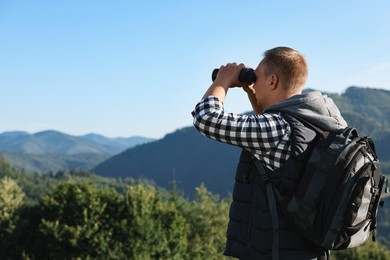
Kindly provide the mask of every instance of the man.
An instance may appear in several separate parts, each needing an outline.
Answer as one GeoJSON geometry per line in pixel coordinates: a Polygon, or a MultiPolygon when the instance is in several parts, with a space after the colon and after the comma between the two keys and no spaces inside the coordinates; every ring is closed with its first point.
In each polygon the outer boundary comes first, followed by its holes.
{"type": "MultiPolygon", "coordinates": [[[[299,180],[305,156],[315,136],[315,132],[305,126],[294,117],[288,116],[287,112],[296,114],[324,130],[333,131],[347,126],[338,109],[330,98],[316,91],[302,94],[308,74],[308,69],[304,57],[297,51],[287,47],[278,47],[264,52],[264,57],[254,72],[257,81],[252,85],[246,85],[238,81],[240,71],[246,67],[242,64],[230,63],[225,66],[221,66],[216,78],[194,110],[194,125],[200,133],[212,139],[237,146],[242,147],[243,151],[237,168],[232,202],[229,215],[230,219],[227,231],[227,241],[224,254],[242,259],[272,259],[273,232],[272,223],[265,187],[254,164],[255,157],[259,160],[265,169],[270,172],[269,177],[283,196],[289,196],[294,190],[299,180]],[[248,98],[256,115],[233,114],[225,112],[223,106],[228,90],[233,87],[241,87],[247,92],[248,98]]],[[[280,259],[325,259],[328,254],[294,232],[289,226],[283,216],[279,212],[278,243],[278,251],[280,259]]]]}

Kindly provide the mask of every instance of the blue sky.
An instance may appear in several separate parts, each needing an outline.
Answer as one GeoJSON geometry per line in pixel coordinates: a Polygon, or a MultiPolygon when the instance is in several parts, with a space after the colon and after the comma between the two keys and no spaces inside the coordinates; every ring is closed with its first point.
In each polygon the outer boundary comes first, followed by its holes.
{"type": "MultiPolygon", "coordinates": [[[[110,137],[124,137],[138,135],[159,138],[179,128],[192,125],[192,119],[190,113],[210,84],[211,71],[222,64],[233,61],[256,67],[265,50],[278,46],[288,46],[296,49],[304,54],[309,64],[309,78],[306,87],[341,94],[349,86],[375,87],[390,90],[390,1],[298,1],[229,1],[194,1],[126,1],[72,0],[62,1],[0,0],[0,132],[20,130],[32,133],[50,129],[74,135],[80,135],[93,132],[110,137]]],[[[227,111],[240,113],[251,109],[241,89],[232,89],[227,97],[225,107],[227,111]]]]}

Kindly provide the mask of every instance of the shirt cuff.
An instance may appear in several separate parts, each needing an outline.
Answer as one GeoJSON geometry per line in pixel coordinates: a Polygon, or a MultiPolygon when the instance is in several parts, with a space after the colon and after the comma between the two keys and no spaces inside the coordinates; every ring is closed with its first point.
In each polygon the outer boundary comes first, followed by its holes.
{"type": "Polygon", "coordinates": [[[212,107],[216,108],[214,109],[219,109],[223,108],[223,104],[219,99],[218,97],[213,96],[209,96],[205,98],[202,98],[200,102],[196,105],[195,110],[194,109],[191,113],[193,117],[201,111],[207,108],[208,110],[212,107]]]}

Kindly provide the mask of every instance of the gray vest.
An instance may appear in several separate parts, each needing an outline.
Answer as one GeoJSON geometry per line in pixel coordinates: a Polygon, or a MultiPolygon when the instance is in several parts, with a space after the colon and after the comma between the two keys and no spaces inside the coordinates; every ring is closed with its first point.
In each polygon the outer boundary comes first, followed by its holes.
{"type": "MultiPolygon", "coordinates": [[[[228,256],[233,256],[242,259],[271,259],[272,255],[272,222],[267,199],[265,186],[261,181],[260,176],[255,166],[252,155],[249,151],[243,150],[237,167],[233,192],[233,201],[230,208],[229,217],[230,219],[227,230],[227,241],[224,254],[228,256]]],[[[311,148],[310,144],[313,140],[315,136],[315,132],[305,126],[293,117],[286,115],[282,115],[290,125],[292,130],[290,140],[292,149],[290,157],[282,167],[269,175],[273,183],[276,184],[283,196],[290,196],[295,189],[300,178],[307,154],[311,148]],[[288,169],[288,171],[282,169],[284,168],[288,169]]],[[[311,259],[323,255],[324,251],[318,251],[311,242],[303,238],[291,229],[279,210],[279,241],[280,259],[311,259]]]]}

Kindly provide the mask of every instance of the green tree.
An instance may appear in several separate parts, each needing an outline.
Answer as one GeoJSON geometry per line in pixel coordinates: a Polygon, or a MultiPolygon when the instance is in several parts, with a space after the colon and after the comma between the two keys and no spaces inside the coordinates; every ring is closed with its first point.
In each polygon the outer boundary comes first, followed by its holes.
{"type": "Polygon", "coordinates": [[[116,254],[112,242],[113,227],[109,225],[116,217],[116,210],[118,203],[121,199],[116,192],[108,189],[97,190],[92,184],[85,183],[69,184],[65,183],[60,185],[51,193],[43,197],[37,205],[26,209],[24,216],[26,221],[22,223],[19,238],[21,247],[20,252],[24,251],[29,255],[36,258],[62,259],[79,258],[86,259],[95,258],[99,256],[105,256],[109,259],[114,259],[116,254]]]}
{"type": "Polygon", "coordinates": [[[17,212],[21,206],[23,201],[24,195],[21,189],[15,181],[7,177],[3,177],[5,178],[0,179],[0,259],[4,259],[12,250],[13,246],[12,241],[12,234],[15,228],[16,223],[18,218],[17,212]]]}
{"type": "Polygon", "coordinates": [[[226,238],[225,236],[226,232],[226,226],[228,222],[228,216],[229,200],[220,201],[217,195],[215,195],[208,191],[203,184],[200,187],[196,188],[195,199],[187,205],[184,210],[184,214],[187,222],[190,226],[189,235],[189,247],[188,249],[189,259],[221,259],[224,250],[226,238]]]}
{"type": "MultiPolygon", "coordinates": [[[[3,228],[3,223],[10,223],[13,217],[15,212],[21,205],[23,201],[24,196],[23,192],[16,182],[10,178],[6,177],[0,179],[0,222],[3,228]]],[[[14,226],[9,226],[10,229],[14,226]]]]}
{"type": "Polygon", "coordinates": [[[147,185],[136,185],[130,186],[126,194],[126,225],[129,230],[128,250],[127,254],[130,259],[183,259],[186,253],[187,245],[187,235],[186,230],[187,228],[185,220],[178,210],[177,204],[173,203],[168,200],[163,200],[164,196],[154,187],[147,185]]]}
{"type": "Polygon", "coordinates": [[[370,238],[366,243],[365,245],[356,248],[348,249],[337,251],[333,251],[331,254],[332,257],[337,260],[348,260],[352,259],[357,260],[389,260],[390,258],[390,252],[383,246],[376,242],[373,242],[370,238]]]}

